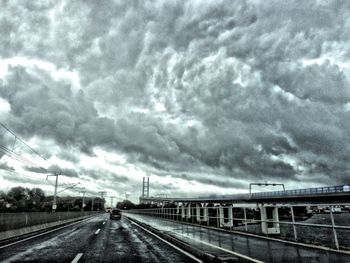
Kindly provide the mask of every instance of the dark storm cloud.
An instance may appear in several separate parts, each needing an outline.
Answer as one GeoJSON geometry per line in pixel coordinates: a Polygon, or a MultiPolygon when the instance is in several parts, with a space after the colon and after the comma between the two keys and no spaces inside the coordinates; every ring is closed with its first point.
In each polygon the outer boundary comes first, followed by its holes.
{"type": "Polygon", "coordinates": [[[36,173],[40,173],[44,174],[49,173],[45,170],[40,168],[27,166],[26,165],[25,170],[36,173]]]}
{"type": "MultiPolygon", "coordinates": [[[[206,176],[201,175],[194,178],[190,175],[184,174],[182,174],[178,176],[178,177],[185,180],[197,180],[195,181],[203,184],[206,185],[216,186],[221,188],[236,189],[242,189],[247,188],[247,184],[246,184],[232,180],[227,180],[227,178],[214,177],[210,174],[206,176]]],[[[177,176],[172,175],[176,178],[177,176]]]]}
{"type": "Polygon", "coordinates": [[[130,180],[127,176],[118,174],[117,173],[102,169],[96,170],[98,169],[81,169],[80,172],[81,175],[85,175],[92,178],[96,180],[101,179],[107,181],[111,181],[115,183],[126,183],[130,180]]]}
{"type": "MultiPolygon", "coordinates": [[[[59,68],[79,73],[81,87],[75,89],[69,82],[54,78],[50,73],[38,68],[12,67],[0,85],[0,96],[11,104],[9,122],[14,129],[28,139],[35,135],[48,139],[54,139],[59,146],[68,148],[74,146],[91,156],[95,146],[122,154],[130,162],[162,175],[186,174],[186,180],[197,180],[205,184],[234,187],[236,178],[251,181],[263,180],[295,182],[306,180],[317,183],[342,183],[346,181],[349,146],[349,53],[349,4],[344,1],[300,3],[296,1],[281,2],[239,1],[232,3],[225,1],[137,1],[131,3],[82,1],[21,4],[3,1],[0,28],[5,40],[0,45],[0,55],[5,58],[16,56],[32,57],[55,64],[59,68]]],[[[91,178],[101,178],[100,172],[89,171],[91,178]]],[[[61,157],[77,163],[77,158],[61,157]]],[[[106,177],[112,179],[113,175],[106,173],[106,177]]]]}
{"type": "Polygon", "coordinates": [[[3,170],[14,171],[15,170],[11,165],[10,167],[7,163],[1,162],[0,165],[0,169],[3,170]]]}
{"type": "Polygon", "coordinates": [[[58,157],[64,160],[68,161],[72,163],[78,163],[80,159],[79,160],[79,156],[75,155],[75,154],[68,151],[62,151],[58,153],[58,157]]]}
{"type": "Polygon", "coordinates": [[[79,177],[78,172],[74,169],[64,168],[60,167],[57,165],[53,165],[48,168],[49,171],[57,172],[61,174],[62,175],[69,177],[79,177]]]}
{"type": "Polygon", "coordinates": [[[26,184],[40,185],[44,184],[42,179],[39,179],[35,178],[18,176],[17,174],[1,174],[1,175],[5,180],[9,181],[14,182],[19,185],[26,184]]]}
{"type": "Polygon", "coordinates": [[[40,168],[32,167],[25,167],[25,170],[36,173],[49,174],[60,173],[60,175],[63,175],[69,177],[79,177],[79,176],[78,172],[74,169],[64,168],[57,165],[52,165],[45,170],[40,168]]]}
{"type": "Polygon", "coordinates": [[[10,120],[13,128],[20,131],[24,136],[29,137],[33,134],[48,138],[54,138],[60,144],[68,146],[72,144],[77,146],[86,153],[90,153],[92,146],[99,145],[109,145],[113,141],[114,121],[109,119],[99,118],[92,102],[87,99],[83,91],[81,90],[74,94],[70,86],[64,83],[60,83],[50,79],[48,75],[38,69],[34,69],[29,72],[23,68],[18,67],[9,69],[8,77],[5,84],[0,85],[0,95],[11,103],[11,111],[14,118],[10,120]],[[28,83],[30,83],[30,87],[28,90],[28,83]]]}

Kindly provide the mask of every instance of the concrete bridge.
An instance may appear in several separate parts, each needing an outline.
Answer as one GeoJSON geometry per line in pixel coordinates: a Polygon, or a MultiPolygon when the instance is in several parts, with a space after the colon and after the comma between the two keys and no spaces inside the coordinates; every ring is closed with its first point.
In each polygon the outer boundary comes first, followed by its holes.
{"type": "Polygon", "coordinates": [[[312,188],[290,190],[266,192],[261,192],[246,194],[220,195],[212,195],[208,196],[184,198],[180,197],[140,197],[140,203],[167,203],[171,202],[194,203],[236,203],[240,204],[244,203],[255,204],[303,204],[307,205],[312,204],[324,204],[325,202],[331,204],[350,203],[350,185],[341,185],[339,186],[332,186],[312,188]]]}
{"type": "Polygon", "coordinates": [[[259,223],[261,226],[261,233],[264,235],[272,235],[279,236],[281,233],[281,225],[289,225],[293,230],[293,237],[294,241],[299,241],[297,227],[303,226],[324,228],[332,230],[335,249],[340,249],[337,231],[346,231],[350,230],[350,226],[336,224],[334,218],[334,213],[339,211],[341,205],[344,208],[350,205],[350,189],[349,185],[340,185],[338,186],[333,186],[313,188],[290,190],[267,192],[261,192],[245,194],[223,195],[215,195],[189,198],[173,197],[141,197],[139,202],[158,205],[160,209],[157,213],[163,215],[168,218],[179,218],[183,221],[201,224],[210,224],[209,221],[216,221],[216,228],[233,228],[235,224],[239,223],[244,225],[244,231],[248,231],[248,225],[252,223],[259,223]],[[328,212],[329,220],[325,223],[316,223],[314,224],[298,222],[294,211],[299,207],[317,208],[323,208],[328,212]],[[287,209],[291,222],[281,221],[279,209],[287,209]],[[260,214],[259,219],[252,219],[247,217],[248,210],[254,209],[260,214]],[[234,216],[234,211],[241,210],[240,217],[234,216]],[[177,207],[166,209],[170,204],[177,207]]]}

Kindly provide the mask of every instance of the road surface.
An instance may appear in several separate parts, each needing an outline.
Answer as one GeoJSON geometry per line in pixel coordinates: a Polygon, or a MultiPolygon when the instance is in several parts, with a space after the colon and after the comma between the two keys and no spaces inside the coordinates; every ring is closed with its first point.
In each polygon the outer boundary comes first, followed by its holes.
{"type": "Polygon", "coordinates": [[[108,214],[100,214],[100,215],[50,233],[45,234],[25,241],[10,245],[0,247],[0,262],[107,262],[185,262],[197,262],[153,236],[149,234],[125,218],[118,220],[109,220],[108,214]]]}

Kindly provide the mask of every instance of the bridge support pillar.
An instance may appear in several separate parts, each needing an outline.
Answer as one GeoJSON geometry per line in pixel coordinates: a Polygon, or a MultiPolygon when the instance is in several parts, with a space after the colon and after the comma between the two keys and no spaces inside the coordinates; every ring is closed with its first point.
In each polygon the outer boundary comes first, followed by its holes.
{"type": "Polygon", "coordinates": [[[184,218],[186,217],[185,209],[185,205],[183,202],[181,205],[181,217],[184,218]]]}
{"type": "Polygon", "coordinates": [[[197,222],[200,222],[201,220],[201,204],[196,204],[196,218],[197,222]]]}
{"type": "Polygon", "coordinates": [[[187,208],[186,214],[186,218],[191,218],[191,203],[188,203],[187,208]]]}
{"type": "Polygon", "coordinates": [[[176,206],[176,214],[179,214],[180,212],[180,203],[177,203],[176,206]]]}
{"type": "Polygon", "coordinates": [[[209,204],[205,203],[203,205],[204,214],[203,212],[203,221],[205,221],[209,223],[209,218],[208,205],[209,204]]]}
{"type": "Polygon", "coordinates": [[[262,233],[267,234],[280,234],[280,228],[278,211],[278,207],[264,207],[263,205],[261,206],[260,207],[260,211],[261,217],[262,223],[261,221],[262,229],[262,233]],[[268,218],[268,212],[272,211],[272,217],[273,218],[268,218]],[[266,221],[271,220],[272,219],[272,223],[266,221]]]}
{"type": "Polygon", "coordinates": [[[221,227],[233,227],[233,216],[232,205],[229,206],[224,208],[224,207],[220,205],[219,208],[220,226],[221,227]],[[225,217],[225,210],[229,211],[228,212],[227,217],[225,217]]]}
{"type": "Polygon", "coordinates": [[[208,210],[207,203],[203,203],[199,204],[196,204],[196,218],[197,222],[207,222],[208,220],[208,210]],[[201,208],[203,212],[202,213],[201,215],[201,208]]]}

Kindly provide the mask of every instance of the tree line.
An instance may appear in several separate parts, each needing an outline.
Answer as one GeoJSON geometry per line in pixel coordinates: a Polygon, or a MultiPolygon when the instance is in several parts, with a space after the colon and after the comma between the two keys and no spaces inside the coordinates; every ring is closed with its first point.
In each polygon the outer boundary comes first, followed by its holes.
{"type": "MultiPolygon", "coordinates": [[[[19,186],[11,188],[6,194],[4,191],[0,191],[0,212],[50,212],[52,209],[53,197],[52,195],[46,196],[43,190],[39,188],[33,188],[31,189],[19,186]]],[[[57,196],[57,207],[56,211],[82,211],[82,203],[83,201],[81,196],[67,196],[63,197],[57,196]]],[[[91,211],[93,207],[94,212],[95,211],[104,209],[105,199],[101,199],[100,197],[85,197],[85,204],[84,211],[91,211]]]]}

